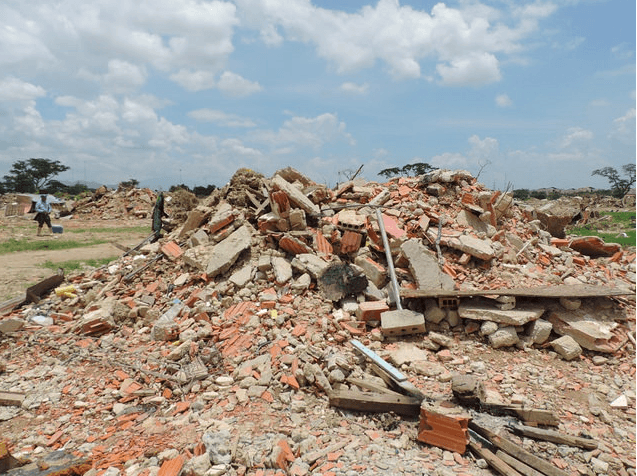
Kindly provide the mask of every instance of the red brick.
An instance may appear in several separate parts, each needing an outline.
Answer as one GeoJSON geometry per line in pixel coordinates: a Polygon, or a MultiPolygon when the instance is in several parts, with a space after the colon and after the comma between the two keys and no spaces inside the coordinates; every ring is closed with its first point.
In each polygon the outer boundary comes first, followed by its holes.
{"type": "Polygon", "coordinates": [[[183,468],[184,462],[184,456],[179,456],[170,460],[164,461],[157,474],[157,476],[178,476],[183,468]]]}
{"type": "Polygon", "coordinates": [[[360,248],[362,240],[362,235],[356,232],[348,230],[343,235],[341,240],[340,251],[341,253],[346,254],[356,252],[360,248]]]}
{"type": "Polygon", "coordinates": [[[165,244],[161,247],[161,251],[170,259],[176,259],[183,255],[183,251],[181,249],[178,244],[173,241],[165,244]]]}
{"type": "Polygon", "coordinates": [[[356,314],[359,319],[363,321],[381,321],[380,315],[381,313],[389,310],[389,307],[385,301],[367,301],[359,304],[359,307],[356,314]]]}

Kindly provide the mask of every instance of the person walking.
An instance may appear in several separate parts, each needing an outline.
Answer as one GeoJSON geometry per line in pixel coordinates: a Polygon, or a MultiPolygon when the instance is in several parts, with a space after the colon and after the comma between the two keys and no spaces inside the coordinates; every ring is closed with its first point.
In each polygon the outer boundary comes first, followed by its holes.
{"type": "Polygon", "coordinates": [[[41,231],[45,222],[52,234],[52,227],[50,217],[51,209],[51,205],[47,201],[47,194],[42,193],[40,196],[41,200],[36,203],[35,208],[36,214],[34,220],[38,222],[37,236],[41,236],[41,231]]]}

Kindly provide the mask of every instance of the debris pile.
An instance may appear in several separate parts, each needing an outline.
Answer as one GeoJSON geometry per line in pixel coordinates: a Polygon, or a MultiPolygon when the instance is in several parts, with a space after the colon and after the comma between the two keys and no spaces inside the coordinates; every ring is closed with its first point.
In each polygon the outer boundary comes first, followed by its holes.
{"type": "MultiPolygon", "coordinates": [[[[635,253],[592,240],[568,239],[561,232],[574,218],[571,210],[520,207],[509,194],[488,190],[465,171],[437,170],[421,177],[396,179],[384,184],[353,180],[332,191],[288,167],[270,179],[242,168],[228,184],[188,211],[180,225],[155,243],[149,243],[94,272],[67,276],[63,290],[40,302],[22,303],[0,319],[0,396],[0,434],[9,441],[13,457],[35,459],[53,449],[74,455],[78,466],[91,462],[90,475],[335,474],[492,474],[492,470],[530,465],[542,474],[635,474],[635,386],[634,337],[635,253]],[[552,427],[530,435],[527,425],[552,427]],[[581,438],[592,441],[582,452],[581,438]]],[[[154,199],[150,191],[133,191],[110,206],[108,193],[75,207],[75,214],[148,213],[154,199]]]]}

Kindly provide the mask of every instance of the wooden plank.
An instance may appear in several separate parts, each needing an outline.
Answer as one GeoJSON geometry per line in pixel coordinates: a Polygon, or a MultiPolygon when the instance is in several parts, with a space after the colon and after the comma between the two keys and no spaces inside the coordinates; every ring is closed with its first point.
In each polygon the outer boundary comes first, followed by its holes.
{"type": "Polygon", "coordinates": [[[559,427],[560,420],[555,414],[550,411],[546,410],[533,409],[525,408],[521,406],[511,405],[489,404],[481,403],[479,407],[483,410],[496,415],[510,415],[518,418],[528,424],[534,424],[559,427]]]}
{"type": "Polygon", "coordinates": [[[350,377],[346,379],[348,383],[352,384],[364,389],[369,390],[376,393],[394,395],[401,396],[403,395],[393,390],[378,384],[361,379],[359,379],[350,377]]]}
{"type": "Polygon", "coordinates": [[[497,450],[495,454],[498,457],[507,464],[513,468],[521,474],[525,476],[544,476],[542,473],[514,458],[501,450],[497,450]]]}
{"type": "Polygon", "coordinates": [[[398,414],[410,416],[419,416],[421,400],[416,398],[399,395],[393,395],[368,392],[363,392],[351,390],[338,390],[330,392],[329,401],[330,405],[351,410],[371,412],[394,412],[398,414]]]}
{"type": "Polygon", "coordinates": [[[469,297],[478,296],[487,296],[491,295],[506,296],[548,298],[562,298],[609,297],[613,296],[634,295],[632,291],[619,289],[615,287],[599,286],[581,284],[583,285],[564,285],[529,287],[502,288],[487,290],[458,290],[424,289],[415,290],[407,289],[400,289],[400,297],[409,298],[469,297]]]}
{"type": "Polygon", "coordinates": [[[477,455],[484,460],[498,473],[505,476],[522,476],[522,475],[489,450],[472,440],[471,440],[469,444],[470,449],[477,455]]]}
{"type": "Polygon", "coordinates": [[[10,312],[21,305],[26,299],[26,293],[23,293],[23,295],[0,303],[0,315],[8,314],[10,312]]]}
{"type": "Polygon", "coordinates": [[[515,433],[532,438],[551,442],[557,444],[561,444],[583,448],[589,450],[595,450],[598,446],[598,442],[590,438],[584,438],[561,433],[553,430],[549,430],[514,424],[509,424],[509,428],[515,433]]]}
{"type": "Polygon", "coordinates": [[[0,405],[13,406],[21,406],[23,401],[25,397],[25,393],[2,391],[0,391],[0,405]]]}
{"type": "Polygon", "coordinates": [[[64,275],[63,270],[57,274],[45,279],[34,285],[26,289],[26,293],[27,301],[31,302],[38,303],[41,297],[46,293],[52,289],[60,285],[64,280],[64,275]]]}
{"type": "Polygon", "coordinates": [[[494,446],[507,453],[511,456],[527,464],[547,476],[569,476],[569,473],[564,472],[547,461],[540,458],[525,450],[521,447],[513,442],[479,425],[472,421],[468,424],[473,430],[479,433],[490,441],[494,446]]]}

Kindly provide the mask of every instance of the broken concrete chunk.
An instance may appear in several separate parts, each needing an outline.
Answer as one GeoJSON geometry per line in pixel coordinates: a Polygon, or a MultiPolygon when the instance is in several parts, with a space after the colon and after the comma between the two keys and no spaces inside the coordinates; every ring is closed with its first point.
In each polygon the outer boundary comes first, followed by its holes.
{"type": "Polygon", "coordinates": [[[435,289],[452,290],[455,286],[453,279],[447,274],[442,272],[435,256],[417,239],[411,239],[402,244],[401,251],[409,262],[409,269],[416,282],[418,289],[435,289]]]}
{"type": "Polygon", "coordinates": [[[562,306],[563,307],[568,310],[576,310],[580,308],[582,303],[581,299],[567,298],[562,297],[559,301],[562,306]]]}
{"type": "Polygon", "coordinates": [[[380,264],[368,257],[364,256],[357,256],[354,261],[355,264],[363,269],[368,279],[378,288],[382,288],[387,282],[387,270],[380,264]]]}
{"type": "Polygon", "coordinates": [[[398,367],[400,367],[404,364],[408,364],[419,361],[428,362],[429,353],[419,348],[415,345],[411,343],[399,343],[397,348],[389,351],[388,358],[389,362],[398,367]]]}
{"type": "Polygon", "coordinates": [[[229,281],[236,285],[237,287],[242,288],[246,286],[252,279],[254,267],[250,264],[248,264],[242,268],[234,273],[230,276],[229,281]]]}
{"type": "Polygon", "coordinates": [[[446,316],[446,312],[438,306],[437,300],[433,299],[425,299],[425,311],[424,315],[427,322],[431,322],[437,324],[441,322],[446,316]]]}
{"type": "Polygon", "coordinates": [[[578,343],[570,336],[564,336],[555,340],[550,343],[554,350],[559,354],[566,360],[572,360],[577,357],[582,353],[582,349],[578,343]]]}
{"type": "Polygon", "coordinates": [[[226,271],[233,265],[241,253],[250,247],[252,234],[250,229],[246,224],[233,233],[227,238],[214,247],[206,267],[206,273],[209,277],[213,277],[226,271]]]}
{"type": "Polygon", "coordinates": [[[555,310],[549,314],[548,319],[552,324],[555,332],[561,335],[567,335],[571,337],[581,346],[586,349],[601,352],[615,352],[628,340],[624,333],[618,331],[616,322],[596,320],[593,316],[580,309],[575,311],[559,311],[555,310]]]}
{"type": "Polygon", "coordinates": [[[307,198],[303,192],[279,175],[277,175],[272,179],[272,183],[287,194],[291,203],[304,210],[305,212],[315,216],[320,213],[320,209],[308,198],[307,198]]]}
{"type": "Polygon", "coordinates": [[[209,237],[205,230],[201,229],[198,229],[190,238],[190,243],[192,247],[193,247],[206,244],[209,242],[209,237]]]}
{"type": "Polygon", "coordinates": [[[279,257],[273,257],[272,260],[273,273],[274,273],[277,284],[281,285],[287,283],[292,277],[292,267],[290,263],[285,258],[279,257]]]}
{"type": "Polygon", "coordinates": [[[212,209],[205,207],[201,206],[194,209],[189,212],[186,220],[182,226],[178,235],[178,239],[182,239],[187,233],[200,227],[208,218],[212,214],[212,209]]]}
{"type": "Polygon", "coordinates": [[[24,320],[16,318],[9,318],[7,319],[0,320],[0,333],[8,333],[17,331],[21,329],[25,324],[24,320]]]}
{"type": "Polygon", "coordinates": [[[535,344],[543,344],[549,339],[553,326],[550,322],[542,319],[537,319],[537,320],[530,322],[527,334],[535,344]]]}
{"type": "Polygon", "coordinates": [[[445,243],[448,246],[461,251],[482,260],[489,260],[495,257],[495,252],[491,244],[491,240],[487,239],[483,240],[469,235],[462,235],[456,238],[448,238],[445,243]]]}
{"type": "Polygon", "coordinates": [[[571,224],[576,217],[581,213],[579,209],[559,200],[547,203],[536,210],[537,216],[545,229],[553,236],[559,238],[564,238],[566,234],[564,230],[566,226],[571,224]]]}
{"type": "Polygon", "coordinates": [[[508,325],[520,326],[524,325],[533,320],[540,318],[545,311],[544,307],[530,303],[519,303],[515,309],[509,310],[500,310],[487,302],[475,300],[473,301],[461,302],[458,311],[460,317],[468,319],[479,320],[486,320],[508,325]]]}
{"type": "Polygon", "coordinates": [[[301,272],[306,272],[310,274],[312,278],[317,279],[330,264],[320,257],[309,253],[304,253],[296,256],[291,263],[293,267],[301,272]]]}
{"type": "Polygon", "coordinates": [[[510,346],[517,344],[519,340],[515,327],[511,326],[507,326],[499,329],[488,337],[490,345],[494,348],[498,348],[510,346]]]}
{"type": "Polygon", "coordinates": [[[485,336],[489,336],[496,332],[497,331],[499,327],[497,323],[490,321],[484,321],[480,327],[480,332],[479,330],[480,335],[485,336]]]}
{"type": "Polygon", "coordinates": [[[487,224],[485,223],[473,213],[467,210],[462,209],[458,214],[456,218],[456,223],[463,227],[467,227],[471,228],[477,232],[487,233],[487,224]]]}

